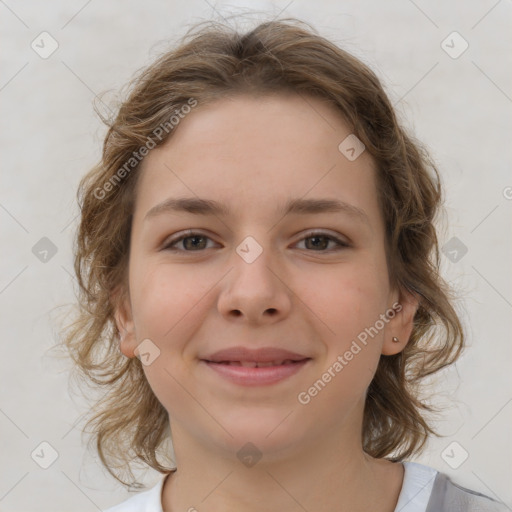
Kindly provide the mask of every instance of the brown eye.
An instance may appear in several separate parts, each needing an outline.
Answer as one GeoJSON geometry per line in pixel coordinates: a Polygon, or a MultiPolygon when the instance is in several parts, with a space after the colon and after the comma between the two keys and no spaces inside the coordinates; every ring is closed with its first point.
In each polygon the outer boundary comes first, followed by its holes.
{"type": "Polygon", "coordinates": [[[349,247],[349,244],[332,235],[328,234],[324,232],[314,232],[310,233],[299,242],[305,241],[306,249],[308,250],[312,250],[316,252],[328,252],[340,250],[349,247]],[[330,242],[335,244],[334,248],[327,250],[330,242]],[[310,243],[306,242],[310,239],[310,243]]]}
{"type": "MultiPolygon", "coordinates": [[[[211,238],[199,232],[188,231],[180,236],[173,238],[166,242],[162,249],[165,250],[179,252],[197,252],[208,248],[208,242],[211,238]]],[[[305,242],[305,250],[317,252],[331,252],[341,250],[351,246],[342,240],[330,234],[323,232],[311,232],[298,243],[305,242]],[[329,243],[332,246],[329,248],[329,243]]]]}
{"type": "Polygon", "coordinates": [[[173,239],[171,239],[164,244],[163,250],[178,251],[190,252],[199,251],[207,248],[207,241],[212,239],[201,233],[195,232],[190,231],[185,234],[173,239]],[[182,246],[177,248],[175,246],[180,243],[182,243],[182,246]]]}

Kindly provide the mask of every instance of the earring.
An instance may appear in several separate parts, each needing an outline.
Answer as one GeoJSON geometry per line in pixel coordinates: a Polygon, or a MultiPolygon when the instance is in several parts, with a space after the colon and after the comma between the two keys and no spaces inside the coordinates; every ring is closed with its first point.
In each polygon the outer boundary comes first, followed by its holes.
{"type": "Polygon", "coordinates": [[[393,337],[392,340],[394,343],[398,343],[399,341],[399,339],[397,337],[393,337]]]}

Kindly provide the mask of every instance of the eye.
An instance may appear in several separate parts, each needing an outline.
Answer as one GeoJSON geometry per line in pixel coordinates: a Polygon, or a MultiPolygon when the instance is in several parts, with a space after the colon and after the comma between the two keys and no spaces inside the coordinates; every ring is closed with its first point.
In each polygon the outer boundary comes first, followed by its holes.
{"type": "MultiPolygon", "coordinates": [[[[189,252],[196,252],[212,247],[207,247],[209,239],[212,242],[211,238],[200,232],[196,232],[192,230],[189,230],[176,237],[169,239],[162,248],[162,250],[189,252]],[[181,247],[175,247],[181,243],[181,247]]],[[[302,238],[299,242],[306,242],[306,250],[312,250],[315,252],[328,252],[340,250],[350,247],[350,245],[337,237],[321,231],[308,232],[307,236],[302,238]],[[327,250],[329,243],[335,244],[335,247],[327,250]],[[307,240],[313,241],[308,244],[307,240]]]]}
{"type": "Polygon", "coordinates": [[[340,250],[350,247],[350,245],[342,240],[332,235],[325,232],[318,231],[314,231],[307,234],[307,236],[301,239],[300,242],[306,242],[306,249],[312,248],[315,252],[328,252],[340,250]],[[326,249],[330,242],[332,242],[336,245],[334,249],[326,250],[321,249],[326,249]],[[307,241],[312,240],[312,243],[308,244],[307,241]]]}
{"type": "Polygon", "coordinates": [[[206,248],[206,241],[211,239],[207,236],[199,232],[195,232],[189,229],[186,233],[174,238],[169,239],[162,248],[162,250],[178,251],[191,252],[201,250],[206,248]],[[183,242],[182,248],[175,248],[174,245],[183,242]]]}

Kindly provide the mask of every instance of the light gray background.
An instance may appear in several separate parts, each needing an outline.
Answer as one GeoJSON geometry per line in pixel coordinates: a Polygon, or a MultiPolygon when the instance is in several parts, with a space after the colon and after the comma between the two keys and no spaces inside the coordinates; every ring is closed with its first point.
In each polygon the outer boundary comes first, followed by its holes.
{"type": "MultiPolygon", "coordinates": [[[[3,179],[0,191],[0,214],[2,229],[2,263],[0,281],[1,330],[2,334],[0,425],[3,438],[0,486],[1,511],[91,511],[105,509],[129,495],[99,467],[96,455],[87,451],[80,434],[85,404],[77,395],[69,396],[67,366],[45,354],[56,341],[62,306],[73,301],[71,238],[78,221],[74,194],[80,177],[98,160],[105,130],[91,108],[95,94],[117,89],[195,22],[239,12],[252,12],[252,26],[259,19],[255,11],[274,17],[294,16],[306,21],[369,64],[383,80],[400,115],[417,136],[428,145],[441,170],[446,189],[447,227],[441,235],[441,246],[456,236],[469,250],[457,263],[443,255],[443,273],[462,297],[458,305],[468,332],[469,348],[458,364],[433,381],[434,403],[451,406],[436,424],[445,437],[431,440],[424,455],[415,459],[451,475],[455,482],[501,499],[512,507],[510,426],[512,413],[512,394],[510,373],[512,293],[511,246],[512,175],[510,169],[512,91],[511,1],[353,1],[215,2],[211,0],[123,2],[119,1],[18,2],[0,1],[2,31],[0,95],[3,179]],[[60,47],[45,60],[30,47],[43,30],[49,32],[60,47]],[[470,44],[467,50],[455,60],[440,45],[455,30],[470,44]],[[42,469],[30,455],[45,440],[59,455],[49,469],[42,469]],[[44,263],[31,250],[42,237],[48,237],[59,251],[44,263]],[[465,453],[470,455],[457,469],[452,469],[465,453]]],[[[155,482],[158,474],[150,470],[143,476],[149,486],[155,482]]],[[[462,41],[447,42],[457,50],[462,41]]]]}

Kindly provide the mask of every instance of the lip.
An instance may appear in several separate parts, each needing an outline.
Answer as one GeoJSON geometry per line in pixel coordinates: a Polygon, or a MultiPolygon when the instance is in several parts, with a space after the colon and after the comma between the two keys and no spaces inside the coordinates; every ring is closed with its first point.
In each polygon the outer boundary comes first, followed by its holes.
{"type": "Polygon", "coordinates": [[[288,378],[297,373],[312,360],[309,356],[273,347],[263,347],[256,349],[251,349],[241,346],[219,350],[207,357],[200,359],[202,363],[211,369],[218,375],[236,384],[244,386],[259,386],[275,384],[288,378]],[[231,363],[243,362],[260,363],[281,363],[269,366],[257,367],[236,365],[231,363]]]}
{"type": "Polygon", "coordinates": [[[310,363],[311,359],[307,358],[300,361],[275,366],[257,367],[237,366],[209,361],[203,360],[201,362],[222,377],[236,384],[244,386],[261,386],[274,384],[284,380],[299,372],[303,368],[310,363]]]}
{"type": "Polygon", "coordinates": [[[241,346],[236,346],[218,351],[206,357],[202,358],[202,360],[220,363],[220,362],[239,361],[262,362],[283,361],[289,359],[293,361],[300,361],[308,358],[308,356],[287,350],[273,347],[263,347],[254,349],[241,346]]]}

